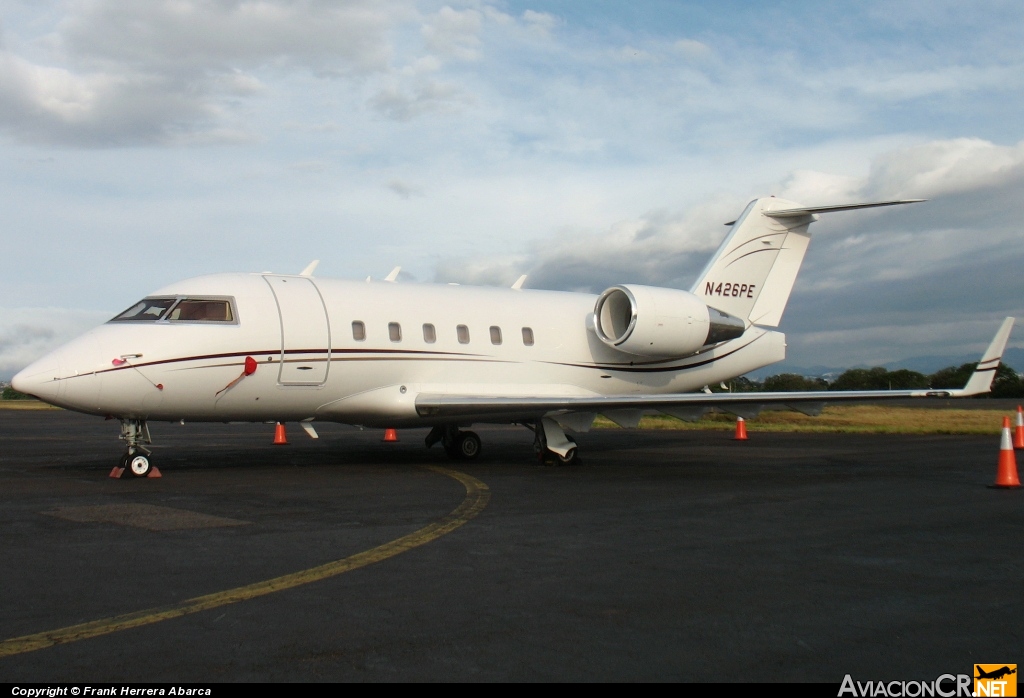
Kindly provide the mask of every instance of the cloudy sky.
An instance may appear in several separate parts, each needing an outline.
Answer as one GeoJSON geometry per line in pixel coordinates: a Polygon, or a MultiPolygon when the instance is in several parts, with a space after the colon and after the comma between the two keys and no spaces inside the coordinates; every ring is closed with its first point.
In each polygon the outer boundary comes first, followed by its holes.
{"type": "MultiPolygon", "coordinates": [[[[627,281],[687,288],[748,200],[772,193],[811,205],[907,197],[931,200],[905,209],[833,214],[813,226],[814,240],[783,322],[793,364],[848,365],[981,350],[1005,315],[1024,316],[1024,6],[1019,2],[818,2],[548,1],[280,0],[71,0],[63,2],[0,0],[0,377],[6,377],[67,337],[97,324],[152,290],[180,278],[222,271],[296,272],[319,257],[319,276],[382,277],[399,264],[407,280],[506,284],[529,272],[527,287],[595,291],[627,281]]],[[[1011,344],[1024,347],[1024,327],[1011,344]]]]}

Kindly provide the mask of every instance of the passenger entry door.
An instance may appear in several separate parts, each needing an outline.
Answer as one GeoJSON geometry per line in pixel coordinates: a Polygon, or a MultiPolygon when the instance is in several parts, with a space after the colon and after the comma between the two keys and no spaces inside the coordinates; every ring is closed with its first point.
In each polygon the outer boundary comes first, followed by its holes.
{"type": "Polygon", "coordinates": [[[326,381],[329,370],[331,353],[329,320],[323,300],[317,288],[310,278],[296,276],[263,276],[274,294],[277,305],[280,321],[282,345],[280,369],[278,382],[283,385],[321,385],[326,381]]]}

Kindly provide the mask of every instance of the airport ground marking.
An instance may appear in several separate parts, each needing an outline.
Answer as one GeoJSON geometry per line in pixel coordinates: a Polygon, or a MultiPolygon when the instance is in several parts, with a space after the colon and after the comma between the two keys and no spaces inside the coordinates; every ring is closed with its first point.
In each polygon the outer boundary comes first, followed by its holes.
{"type": "Polygon", "coordinates": [[[0,657],[15,655],[131,629],[256,598],[329,578],[385,560],[436,540],[454,531],[477,516],[488,504],[490,497],[489,486],[474,477],[452,469],[434,466],[426,466],[428,470],[453,478],[464,486],[466,495],[462,503],[446,516],[411,533],[370,549],[342,559],[304,570],[236,588],[196,597],[172,605],[144,610],[34,634],[0,641],[0,657]]]}

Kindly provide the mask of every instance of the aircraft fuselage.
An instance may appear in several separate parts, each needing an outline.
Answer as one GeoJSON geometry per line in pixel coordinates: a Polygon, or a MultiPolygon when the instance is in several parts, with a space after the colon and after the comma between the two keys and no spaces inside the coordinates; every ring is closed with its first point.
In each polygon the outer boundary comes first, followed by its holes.
{"type": "Polygon", "coordinates": [[[600,340],[594,332],[594,294],[422,284],[349,281],[269,274],[221,274],[185,280],[158,290],[147,298],[219,298],[231,302],[231,322],[129,320],[107,322],[31,365],[16,377],[16,386],[53,404],[85,413],[131,419],[179,421],[290,421],[314,419],[372,426],[424,426],[436,421],[418,416],[414,398],[421,393],[513,397],[519,395],[591,396],[690,392],[784,359],[784,335],[752,326],[740,337],[684,358],[646,358],[616,350],[600,340]],[[245,376],[246,358],[256,370],[245,376]]]}

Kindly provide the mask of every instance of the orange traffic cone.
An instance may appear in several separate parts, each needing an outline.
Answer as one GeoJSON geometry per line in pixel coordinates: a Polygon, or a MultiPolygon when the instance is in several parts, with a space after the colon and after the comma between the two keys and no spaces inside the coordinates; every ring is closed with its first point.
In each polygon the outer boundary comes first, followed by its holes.
{"type": "Polygon", "coordinates": [[[383,437],[382,442],[397,442],[399,441],[396,430],[393,428],[387,428],[383,437]]]}
{"type": "Polygon", "coordinates": [[[991,487],[996,488],[1020,488],[1020,484],[1013,447],[1011,441],[1010,417],[1004,417],[1002,431],[996,481],[991,487]]]}
{"type": "Polygon", "coordinates": [[[748,438],[745,425],[745,421],[743,417],[737,417],[736,429],[735,433],[734,440],[748,440],[748,438]]]}
{"type": "Polygon", "coordinates": [[[284,422],[276,422],[275,435],[273,445],[288,445],[285,426],[284,422]]]}
{"type": "Polygon", "coordinates": [[[1014,449],[1024,449],[1024,411],[1019,404],[1017,408],[1016,423],[1013,438],[1013,445],[1014,449]]]}

